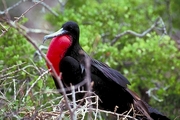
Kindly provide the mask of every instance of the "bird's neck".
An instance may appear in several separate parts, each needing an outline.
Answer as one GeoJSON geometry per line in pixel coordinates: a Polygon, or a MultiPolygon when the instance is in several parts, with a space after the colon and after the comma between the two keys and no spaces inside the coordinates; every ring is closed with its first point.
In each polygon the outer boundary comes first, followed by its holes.
{"type": "Polygon", "coordinates": [[[83,50],[79,43],[76,43],[72,45],[71,46],[67,51],[65,55],[66,56],[70,56],[76,59],[77,60],[79,60],[79,58],[78,58],[81,53],[79,52],[83,51],[83,50]]]}

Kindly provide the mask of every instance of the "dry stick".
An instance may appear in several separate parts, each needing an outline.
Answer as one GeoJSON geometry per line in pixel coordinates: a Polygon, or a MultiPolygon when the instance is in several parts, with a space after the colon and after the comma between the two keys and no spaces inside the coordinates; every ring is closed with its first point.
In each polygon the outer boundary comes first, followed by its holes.
{"type": "MultiPolygon", "coordinates": [[[[85,76],[87,90],[88,91],[87,96],[90,96],[91,95],[90,90],[91,92],[91,83],[90,85],[91,81],[91,74],[90,76],[91,73],[90,68],[91,62],[89,57],[85,57],[85,66],[86,74],[86,78],[85,76]]],[[[91,103],[92,102],[91,99],[87,99],[87,101],[91,103]]],[[[90,116],[87,117],[92,117],[91,116],[91,114],[89,113],[90,116]]],[[[90,119],[91,118],[89,118],[89,119],[90,119]]]]}
{"type": "Polygon", "coordinates": [[[19,26],[27,33],[34,33],[38,34],[41,33],[46,34],[50,34],[51,32],[46,30],[36,29],[28,28],[22,25],[19,26]]]}
{"type": "MultiPolygon", "coordinates": [[[[72,93],[73,107],[73,109],[76,109],[76,102],[75,89],[73,85],[71,85],[72,93]]],[[[74,111],[72,111],[72,114],[73,120],[76,120],[77,116],[76,112],[74,111]]]]}
{"type": "Polygon", "coordinates": [[[126,119],[130,113],[133,109],[132,107],[125,116],[126,119]]]}
{"type": "Polygon", "coordinates": [[[14,91],[13,89],[14,93],[14,97],[13,98],[15,102],[16,100],[17,93],[16,86],[15,82],[16,83],[15,81],[17,80],[13,79],[13,85],[14,91]]]}
{"type": "Polygon", "coordinates": [[[147,96],[153,97],[156,101],[161,102],[164,100],[160,99],[154,95],[153,96],[153,91],[156,91],[160,89],[156,87],[155,88],[151,88],[147,91],[145,92],[149,95],[147,96]]]}
{"type": "Polygon", "coordinates": [[[114,39],[112,40],[111,45],[114,45],[118,40],[118,39],[127,34],[131,34],[138,37],[142,37],[146,35],[146,34],[150,32],[158,25],[158,20],[159,22],[160,18],[158,18],[154,21],[156,22],[148,29],[142,33],[140,34],[135,32],[131,30],[128,30],[120,34],[116,35],[114,39]]]}
{"type": "MultiPolygon", "coordinates": [[[[139,120],[131,116],[117,113],[109,111],[98,109],[99,112],[101,112],[114,115],[123,117],[127,116],[125,117],[133,119],[135,120],[139,120]]],[[[89,110],[93,111],[97,110],[94,108],[88,108],[89,110]]]]}
{"type": "MultiPolygon", "coordinates": [[[[4,13],[6,17],[6,19],[10,19],[10,15],[8,14],[7,7],[5,0],[2,0],[3,5],[5,10],[4,9],[4,13]]],[[[2,34],[0,36],[1,38],[9,29],[9,27],[6,29],[1,25],[3,29],[2,32],[2,34]]],[[[0,12],[1,12],[1,11],[0,10],[0,12]]],[[[0,13],[0,15],[1,15],[1,14],[0,13]]]]}
{"type": "MultiPolygon", "coordinates": [[[[85,55],[86,54],[82,51],[79,51],[80,53],[83,57],[82,63],[83,61],[85,64],[85,68],[86,72],[85,70],[86,74],[85,79],[81,82],[79,84],[75,85],[75,88],[79,88],[78,87],[83,85],[86,84],[87,92],[83,97],[81,101],[79,102],[77,106],[79,107],[75,107],[77,108],[72,111],[75,112],[84,101],[86,97],[90,96],[92,94],[91,91],[91,87],[92,87],[90,83],[91,79],[90,73],[91,75],[90,71],[90,68],[91,62],[89,57],[85,55]]],[[[89,102],[91,102],[91,99],[88,99],[89,102]]]]}
{"type": "MultiPolygon", "coordinates": [[[[34,7],[40,3],[41,2],[38,2],[36,3],[30,7],[23,13],[18,17],[16,19],[14,22],[15,24],[28,12],[34,7]]],[[[19,26],[21,25],[16,24],[19,26]]],[[[21,27],[18,28],[22,29],[21,27]]],[[[19,27],[15,27],[17,28],[19,27]]],[[[19,30],[18,29],[18,31],[19,31],[19,30]]]]}
{"type": "MultiPolygon", "coordinates": [[[[8,76],[4,77],[3,75],[3,78],[0,78],[1,81],[4,81],[8,79],[13,79],[18,77],[20,75],[16,75],[12,76],[8,76]]],[[[2,84],[5,85],[7,84],[2,84]]],[[[1,88],[1,84],[0,86],[1,88]]],[[[8,84],[9,84],[9,83],[8,82],[8,84]]]]}
{"type": "Polygon", "coordinates": [[[86,74],[86,78],[85,76],[87,90],[89,93],[91,90],[91,86],[90,81],[91,83],[91,78],[90,73],[91,75],[90,68],[91,62],[89,57],[86,57],[85,60],[85,64],[86,74]]]}
{"type": "MultiPolygon", "coordinates": [[[[28,0],[22,0],[16,3],[10,7],[5,9],[4,11],[0,11],[0,15],[7,14],[5,13],[10,11],[9,10],[13,9],[18,6],[22,3],[28,0]]],[[[1,0],[3,1],[5,0],[1,0]]]]}
{"type": "Polygon", "coordinates": [[[97,95],[95,99],[96,101],[96,106],[95,110],[96,108],[95,113],[95,120],[96,120],[98,111],[98,107],[99,103],[98,102],[99,100],[97,95]]]}
{"type": "Polygon", "coordinates": [[[49,7],[51,6],[49,6],[45,3],[41,1],[40,4],[42,5],[54,15],[57,17],[60,15],[54,11],[49,7]]]}
{"type": "Polygon", "coordinates": [[[36,80],[34,83],[33,81],[33,83],[29,89],[27,90],[25,95],[24,96],[22,101],[24,102],[25,98],[26,96],[27,98],[27,96],[31,90],[35,85],[43,76],[49,72],[49,70],[46,71],[39,76],[36,80]]]}
{"type": "Polygon", "coordinates": [[[60,5],[60,12],[63,13],[65,8],[65,6],[68,1],[69,0],[61,1],[63,0],[58,0],[58,1],[60,5]]]}
{"type": "Polygon", "coordinates": [[[2,0],[3,5],[5,10],[4,13],[6,15],[7,19],[10,19],[10,16],[7,10],[7,5],[5,1],[6,0],[2,0]]]}
{"type": "MultiPolygon", "coordinates": [[[[86,97],[87,97],[91,94],[93,94],[89,92],[91,91],[87,91],[83,98],[81,100],[78,104],[76,108],[76,109],[73,110],[74,113],[84,101],[86,97]]],[[[82,92],[82,91],[81,90],[81,92],[82,92]]]]}
{"type": "MultiPolygon", "coordinates": [[[[79,93],[86,93],[83,98],[77,101],[76,102],[80,101],[77,106],[76,109],[73,110],[73,112],[75,112],[85,100],[85,98],[89,96],[89,94],[92,94],[96,96],[98,101],[99,100],[102,101],[100,99],[94,92],[90,91],[77,91],[76,94],[79,93]]],[[[96,106],[97,108],[99,107],[97,106],[96,106]]],[[[70,94],[71,94],[71,93],[70,92],[70,94]]]]}
{"type": "MultiPolygon", "coordinates": [[[[8,12],[21,4],[21,3],[29,1],[29,0],[22,0],[20,1],[19,1],[10,7],[5,9],[4,11],[0,11],[0,15],[3,15],[7,13],[5,12],[8,12]]],[[[38,3],[39,5],[39,3],[43,6],[53,14],[57,17],[58,15],[58,13],[57,13],[50,8],[47,4],[42,1],[44,0],[38,1],[40,0],[36,1],[38,0],[31,0],[33,3],[38,3]]],[[[4,0],[2,0],[3,2],[4,4],[4,0]]]]}
{"type": "Polygon", "coordinates": [[[0,36],[1,37],[9,30],[9,26],[8,28],[5,28],[0,22],[1,29],[2,27],[1,32],[2,32],[0,36]]]}
{"type": "MultiPolygon", "coordinates": [[[[22,90],[25,85],[27,81],[26,79],[24,82],[23,80],[23,82],[19,88],[17,92],[17,97],[19,93],[20,95],[22,91],[22,90]]],[[[22,97],[24,95],[24,91],[23,93],[22,97]]]]}
{"type": "Polygon", "coordinates": [[[0,80],[1,79],[8,77],[12,74],[14,74],[20,71],[19,69],[17,70],[15,70],[11,72],[9,72],[6,74],[0,76],[0,80]]]}
{"type": "Polygon", "coordinates": [[[161,40],[165,34],[166,35],[167,35],[167,31],[163,20],[162,19],[161,17],[159,21],[162,25],[162,28],[163,34],[160,39],[161,40]]]}

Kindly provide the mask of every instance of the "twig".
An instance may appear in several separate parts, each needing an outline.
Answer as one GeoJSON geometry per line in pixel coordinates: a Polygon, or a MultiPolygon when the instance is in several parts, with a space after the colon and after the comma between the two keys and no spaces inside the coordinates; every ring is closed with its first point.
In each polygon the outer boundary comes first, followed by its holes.
{"type": "Polygon", "coordinates": [[[13,89],[14,93],[14,101],[16,101],[17,92],[16,87],[16,81],[17,80],[13,79],[13,83],[14,91],[13,89]]]}
{"type": "Polygon", "coordinates": [[[5,12],[8,12],[18,6],[22,3],[28,0],[22,0],[20,1],[19,1],[10,7],[5,9],[4,11],[0,11],[0,15],[3,15],[7,13],[5,12]]]}
{"type": "Polygon", "coordinates": [[[28,28],[22,25],[19,26],[27,33],[31,33],[42,34],[50,34],[51,32],[46,30],[38,29],[36,29],[28,28]]]}
{"type": "Polygon", "coordinates": [[[131,30],[128,30],[120,34],[116,35],[114,39],[112,40],[111,45],[114,45],[118,40],[118,39],[127,34],[129,34],[133,35],[137,37],[142,37],[146,35],[146,34],[150,32],[156,27],[158,26],[156,25],[160,24],[158,22],[162,19],[158,18],[154,21],[156,22],[152,25],[151,26],[151,27],[142,33],[140,34],[141,33],[137,33],[131,30]]]}
{"type": "Polygon", "coordinates": [[[131,108],[125,116],[124,118],[127,118],[130,113],[133,109],[132,106],[131,108]]]}
{"type": "Polygon", "coordinates": [[[1,29],[2,27],[1,32],[2,32],[0,36],[1,37],[9,30],[9,26],[8,28],[5,28],[0,22],[1,29]]]}
{"type": "MultiPolygon", "coordinates": [[[[26,79],[24,82],[23,80],[23,82],[19,88],[17,92],[17,96],[21,91],[22,93],[22,90],[25,85],[27,81],[26,79]]],[[[24,96],[24,93],[23,94],[24,96]]],[[[21,96],[22,96],[22,95],[21,94],[21,96]]]]}
{"type": "Polygon", "coordinates": [[[34,83],[33,81],[33,83],[29,89],[27,90],[25,95],[24,96],[22,101],[23,101],[24,103],[25,99],[31,90],[35,85],[43,76],[49,72],[49,70],[46,71],[39,76],[36,80],[34,83]]]}
{"type": "Polygon", "coordinates": [[[156,87],[155,88],[151,88],[147,91],[145,92],[149,95],[148,96],[152,97],[159,102],[162,102],[164,100],[157,98],[154,94],[153,96],[152,91],[155,91],[159,89],[156,87]]]}
{"type": "MultiPolygon", "coordinates": [[[[30,0],[21,0],[19,1],[13,5],[8,8],[7,7],[4,11],[0,11],[0,15],[3,15],[7,13],[11,10],[23,3],[28,1],[30,0]]],[[[44,0],[32,0],[30,1],[36,4],[38,3],[39,5],[39,3],[43,6],[53,14],[57,17],[58,15],[58,13],[57,13],[50,8],[47,4],[42,1],[44,0]]]]}
{"type": "Polygon", "coordinates": [[[60,5],[60,12],[63,13],[64,11],[65,6],[68,1],[69,0],[65,0],[61,1],[63,0],[58,0],[58,1],[60,5]]]}
{"type": "MultiPolygon", "coordinates": [[[[28,12],[34,7],[42,1],[38,1],[40,2],[37,2],[33,5],[30,7],[18,17],[17,16],[16,20],[13,22],[16,23],[28,12]]],[[[18,25],[18,24],[17,23],[17,25],[18,25]]],[[[21,29],[22,29],[22,28],[21,27],[21,29]]]]}
{"type": "Polygon", "coordinates": [[[12,74],[18,73],[20,70],[19,69],[11,72],[8,72],[8,73],[1,76],[0,77],[1,80],[8,77],[12,74]]]}
{"type": "Polygon", "coordinates": [[[50,6],[49,6],[45,3],[41,1],[40,2],[41,6],[42,5],[54,15],[57,17],[59,16],[59,14],[51,9],[50,6]]]}
{"type": "MultiPolygon", "coordinates": [[[[72,97],[73,105],[73,109],[76,109],[76,103],[75,90],[74,86],[71,85],[72,93],[72,97]]],[[[73,111],[69,114],[71,114],[73,120],[76,120],[77,117],[76,112],[73,111]]]]}
{"type": "Polygon", "coordinates": [[[7,6],[5,0],[2,0],[3,5],[5,10],[4,13],[8,20],[9,18],[10,20],[10,16],[7,10],[7,6]]]}
{"type": "MultiPolygon", "coordinates": [[[[122,114],[116,113],[109,111],[98,109],[98,112],[101,112],[114,115],[119,116],[125,118],[123,117],[129,118],[135,120],[139,120],[131,116],[122,114]]],[[[88,108],[88,110],[95,111],[97,109],[93,108],[88,108]]]]}

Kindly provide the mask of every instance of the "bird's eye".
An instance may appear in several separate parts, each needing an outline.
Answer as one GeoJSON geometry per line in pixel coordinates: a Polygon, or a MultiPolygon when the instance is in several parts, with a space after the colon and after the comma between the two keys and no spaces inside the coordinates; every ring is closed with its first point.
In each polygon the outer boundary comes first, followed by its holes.
{"type": "Polygon", "coordinates": [[[69,30],[72,31],[73,29],[72,25],[71,27],[70,25],[69,30]]]}
{"type": "Polygon", "coordinates": [[[70,29],[71,32],[73,30],[71,26],[70,29]]]}

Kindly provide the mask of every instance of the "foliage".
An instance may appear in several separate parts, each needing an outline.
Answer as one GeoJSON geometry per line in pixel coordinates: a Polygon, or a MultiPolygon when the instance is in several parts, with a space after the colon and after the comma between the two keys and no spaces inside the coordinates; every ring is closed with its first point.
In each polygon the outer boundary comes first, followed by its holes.
{"type": "MultiPolygon", "coordinates": [[[[173,102],[179,100],[180,90],[180,86],[178,86],[179,80],[179,73],[178,73],[180,65],[179,60],[180,55],[175,43],[169,36],[163,36],[163,34],[157,30],[148,34],[142,38],[134,37],[136,36],[128,35],[124,36],[111,47],[111,43],[114,37],[118,34],[129,29],[140,33],[149,28],[155,19],[160,16],[164,18],[166,24],[171,24],[167,21],[168,16],[165,16],[166,8],[167,3],[165,2],[133,0],[127,1],[119,1],[97,0],[85,1],[78,0],[74,1],[68,2],[67,3],[64,10],[59,17],[48,15],[47,18],[55,27],[56,30],[60,28],[63,23],[70,20],[76,21],[80,26],[81,31],[80,38],[80,42],[84,49],[94,58],[106,63],[112,67],[120,70],[132,83],[129,87],[137,92],[141,95],[147,91],[153,89],[153,91],[149,91],[151,95],[150,98],[146,98],[147,102],[172,118],[176,117],[178,113],[180,104],[173,102]],[[174,99],[170,99],[168,98],[173,95],[174,99]],[[172,109],[175,111],[173,115],[171,113],[172,109]],[[175,104],[178,107],[174,107],[175,104]],[[173,105],[170,103],[175,103],[173,105]]],[[[175,4],[171,1],[171,5],[175,4]]]]}

